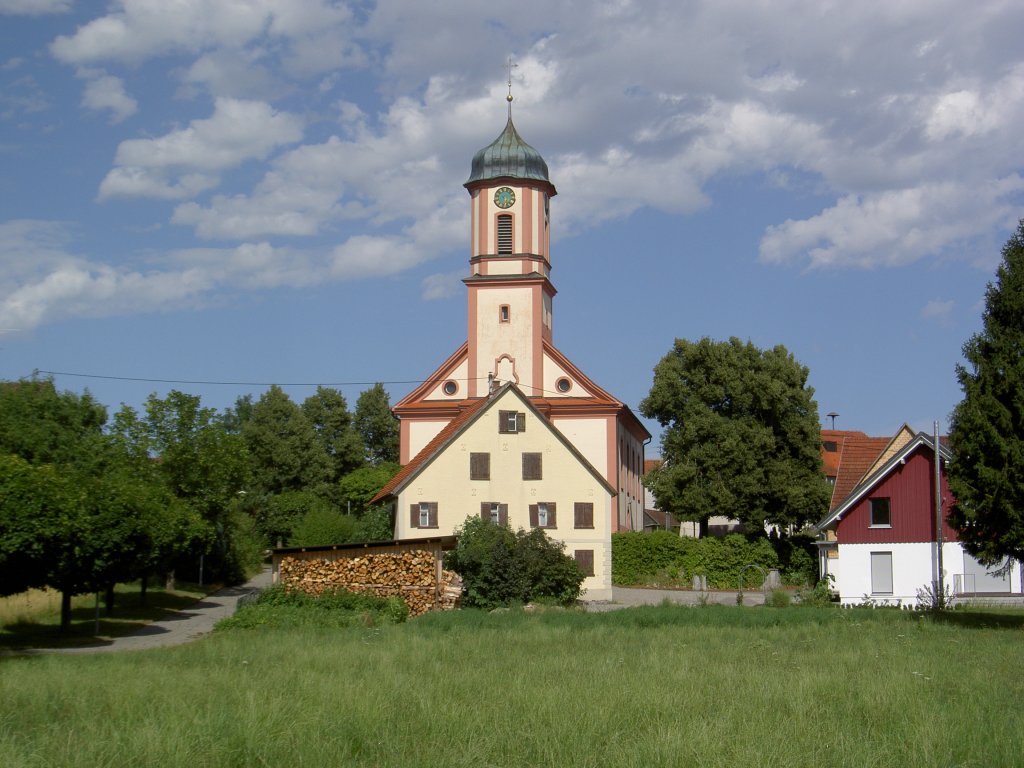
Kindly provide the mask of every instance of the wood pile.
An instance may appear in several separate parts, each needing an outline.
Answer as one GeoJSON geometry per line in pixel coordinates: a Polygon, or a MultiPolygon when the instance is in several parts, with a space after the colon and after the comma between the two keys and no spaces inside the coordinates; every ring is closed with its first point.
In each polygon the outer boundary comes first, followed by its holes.
{"type": "Polygon", "coordinates": [[[373,554],[329,560],[325,559],[302,559],[286,557],[279,563],[280,584],[317,596],[328,590],[345,589],[354,592],[368,592],[381,597],[399,596],[408,605],[411,617],[420,615],[432,609],[445,610],[457,607],[461,593],[461,579],[453,572],[442,570],[440,584],[437,580],[434,556],[427,551],[413,551],[399,554],[373,554]]]}

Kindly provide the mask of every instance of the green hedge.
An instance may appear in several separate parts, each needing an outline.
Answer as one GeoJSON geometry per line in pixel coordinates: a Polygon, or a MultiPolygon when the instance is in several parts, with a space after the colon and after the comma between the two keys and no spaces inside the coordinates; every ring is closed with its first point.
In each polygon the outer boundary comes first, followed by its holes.
{"type": "MultiPolygon", "coordinates": [[[[816,559],[811,538],[797,535],[786,539],[750,538],[740,534],[731,534],[724,537],[688,538],[665,531],[656,531],[649,533],[630,532],[612,534],[613,582],[619,585],[642,584],[657,582],[689,585],[694,575],[705,575],[710,589],[736,589],[740,571],[745,565],[754,564],[765,570],[779,569],[785,583],[796,585],[812,583],[816,580],[816,559]]],[[[763,576],[755,568],[744,573],[744,588],[761,586],[763,576]]]]}

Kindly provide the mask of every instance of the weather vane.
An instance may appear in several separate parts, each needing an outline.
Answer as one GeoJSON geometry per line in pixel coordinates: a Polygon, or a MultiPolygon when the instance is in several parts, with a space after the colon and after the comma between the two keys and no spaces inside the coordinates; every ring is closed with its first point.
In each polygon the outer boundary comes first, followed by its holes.
{"type": "Polygon", "coordinates": [[[511,54],[508,58],[506,65],[508,76],[507,85],[508,83],[508,94],[506,98],[508,103],[509,117],[511,119],[511,104],[513,100],[512,92],[512,70],[519,65],[514,63],[511,54]]]}

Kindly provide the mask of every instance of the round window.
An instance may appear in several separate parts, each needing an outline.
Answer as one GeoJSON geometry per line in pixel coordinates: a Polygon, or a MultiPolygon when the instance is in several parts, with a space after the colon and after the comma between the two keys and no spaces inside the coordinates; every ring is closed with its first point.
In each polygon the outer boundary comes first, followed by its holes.
{"type": "Polygon", "coordinates": [[[443,385],[443,391],[446,395],[450,396],[455,395],[458,390],[458,386],[456,382],[452,380],[447,380],[443,385]]]}
{"type": "Polygon", "coordinates": [[[571,381],[567,378],[564,377],[557,380],[556,385],[557,390],[562,393],[566,393],[571,389],[572,385],[571,381]]]}

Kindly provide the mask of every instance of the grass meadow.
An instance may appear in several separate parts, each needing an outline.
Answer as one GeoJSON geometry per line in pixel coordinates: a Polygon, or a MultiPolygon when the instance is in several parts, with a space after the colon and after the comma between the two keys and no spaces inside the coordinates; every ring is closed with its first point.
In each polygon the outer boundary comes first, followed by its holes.
{"type": "Polygon", "coordinates": [[[939,619],[891,610],[656,606],[591,615],[571,611],[432,614],[403,624],[326,629],[311,627],[230,629],[181,648],[115,654],[0,658],[0,758],[4,766],[318,766],[730,766],[1020,766],[1024,758],[1024,614],[956,612],[939,619]]]}

